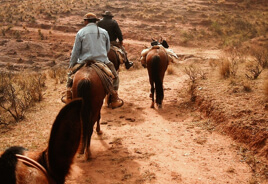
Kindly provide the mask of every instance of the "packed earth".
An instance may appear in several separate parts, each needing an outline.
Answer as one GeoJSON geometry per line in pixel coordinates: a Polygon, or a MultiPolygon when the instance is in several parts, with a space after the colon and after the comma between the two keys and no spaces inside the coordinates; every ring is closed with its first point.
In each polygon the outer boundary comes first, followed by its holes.
{"type": "MultiPolygon", "coordinates": [[[[119,71],[120,84],[118,96],[124,100],[124,105],[117,109],[111,109],[104,103],[101,113],[101,125],[102,135],[93,132],[91,147],[92,159],[88,161],[81,155],[77,154],[69,176],[66,180],[66,184],[87,183],[98,184],[143,183],[224,184],[228,183],[263,184],[268,183],[268,82],[268,69],[264,67],[258,78],[251,80],[247,71],[247,64],[253,57],[249,53],[251,48],[268,48],[268,1],[208,0],[193,1],[189,0],[151,1],[141,1],[115,0],[102,2],[98,0],[87,2],[83,1],[75,2],[68,0],[48,0],[19,2],[13,0],[1,2],[0,14],[1,12],[0,24],[2,32],[0,42],[0,71],[5,72],[41,72],[46,75],[45,86],[42,92],[42,100],[29,109],[22,120],[14,122],[7,118],[2,109],[0,113],[0,153],[12,145],[22,146],[32,151],[39,151],[46,148],[51,128],[57,114],[64,105],[60,100],[65,91],[68,64],[76,32],[83,27],[82,18],[85,13],[92,12],[100,16],[106,9],[112,12],[120,26],[124,36],[124,44],[130,61],[134,61],[134,66],[128,70],[121,64],[119,71]],[[147,69],[142,67],[139,60],[141,51],[149,46],[152,38],[158,38],[161,36],[166,39],[170,47],[178,56],[168,67],[164,80],[164,98],[162,108],[151,108],[150,87],[147,69]],[[223,17],[231,21],[244,20],[250,22],[257,21],[256,25],[260,25],[262,32],[255,27],[257,33],[239,43],[234,32],[238,30],[227,30],[232,24],[222,28],[223,17]],[[235,75],[226,78],[221,75],[221,65],[226,58],[235,59],[239,56],[239,63],[235,75]],[[63,80],[51,76],[51,71],[58,71],[63,70],[63,80]],[[227,39],[224,35],[228,33],[233,35],[227,39]],[[231,43],[231,38],[235,40],[231,43]]],[[[252,28],[247,24],[248,33],[242,36],[253,34],[252,28]]]]}

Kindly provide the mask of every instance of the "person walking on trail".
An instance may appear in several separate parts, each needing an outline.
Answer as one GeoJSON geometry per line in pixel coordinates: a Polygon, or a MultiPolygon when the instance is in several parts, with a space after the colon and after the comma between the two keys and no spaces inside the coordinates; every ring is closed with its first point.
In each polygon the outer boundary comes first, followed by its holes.
{"type": "Polygon", "coordinates": [[[116,20],[113,19],[114,16],[113,15],[110,11],[105,11],[105,13],[101,15],[104,17],[98,22],[98,26],[104,29],[108,32],[110,39],[111,44],[121,49],[123,53],[125,66],[128,69],[133,66],[133,62],[130,62],[127,57],[127,53],[123,45],[123,36],[120,28],[116,20]]]}
{"type": "Polygon", "coordinates": [[[69,69],[67,81],[66,101],[72,99],[72,94],[71,90],[72,86],[72,81],[73,81],[72,77],[75,72],[89,60],[99,61],[107,65],[111,71],[114,76],[113,83],[113,91],[111,94],[111,107],[114,108],[121,107],[123,104],[123,100],[119,99],[117,93],[119,86],[119,77],[112,62],[109,61],[107,54],[110,49],[110,41],[108,32],[104,29],[98,27],[96,23],[99,19],[95,14],[91,13],[87,13],[84,17],[84,27],[78,31],[74,43],[69,65],[69,69]]]}

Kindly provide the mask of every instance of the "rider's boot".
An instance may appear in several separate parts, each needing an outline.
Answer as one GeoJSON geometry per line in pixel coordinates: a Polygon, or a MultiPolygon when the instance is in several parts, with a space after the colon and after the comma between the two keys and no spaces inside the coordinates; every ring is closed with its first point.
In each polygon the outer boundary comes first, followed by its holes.
{"type": "Polygon", "coordinates": [[[67,81],[66,89],[67,87],[66,92],[66,94],[62,99],[63,102],[66,103],[67,103],[72,100],[72,86],[73,80],[71,76],[71,75],[68,74],[67,81]]]}
{"type": "Polygon", "coordinates": [[[66,93],[66,101],[68,102],[72,100],[72,92],[71,88],[67,88],[66,93]]]}
{"type": "Polygon", "coordinates": [[[133,66],[133,62],[131,62],[127,59],[126,58],[125,65],[126,69],[128,69],[133,66]]]}
{"type": "Polygon", "coordinates": [[[128,60],[127,53],[125,53],[124,56],[124,61],[126,69],[128,69],[133,66],[133,62],[131,62],[128,60]]]}
{"type": "Polygon", "coordinates": [[[113,91],[111,94],[111,101],[110,105],[112,108],[113,109],[123,106],[124,103],[123,100],[118,97],[118,95],[117,91],[113,91]]]}

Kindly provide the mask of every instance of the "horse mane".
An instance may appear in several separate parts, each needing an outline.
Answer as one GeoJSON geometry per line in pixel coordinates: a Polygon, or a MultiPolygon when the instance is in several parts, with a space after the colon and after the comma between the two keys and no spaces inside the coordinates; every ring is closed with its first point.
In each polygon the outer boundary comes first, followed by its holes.
{"type": "Polygon", "coordinates": [[[15,146],[13,146],[6,150],[4,153],[0,158],[0,174],[1,182],[6,183],[10,183],[10,184],[14,183],[15,184],[16,182],[16,175],[15,170],[16,172],[16,167],[18,159],[17,160],[16,154],[24,155],[23,154],[26,148],[15,146]]]}

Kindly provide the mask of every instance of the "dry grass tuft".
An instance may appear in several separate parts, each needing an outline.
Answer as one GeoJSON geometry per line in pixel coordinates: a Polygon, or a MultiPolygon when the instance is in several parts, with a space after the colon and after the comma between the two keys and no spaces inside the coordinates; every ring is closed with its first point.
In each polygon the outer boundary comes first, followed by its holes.
{"type": "Polygon", "coordinates": [[[52,69],[48,70],[48,74],[50,78],[55,79],[55,83],[58,84],[58,83],[63,84],[65,82],[66,82],[67,75],[66,70],[67,69],[62,68],[58,67],[60,68],[50,68],[52,69]]]}
{"type": "MultiPolygon", "coordinates": [[[[43,89],[45,85],[46,76],[41,73],[23,73],[17,74],[9,72],[10,73],[6,73],[2,72],[4,73],[0,73],[0,107],[5,114],[8,114],[17,122],[24,118],[24,115],[27,110],[37,102],[40,102],[43,98],[43,89]]],[[[11,118],[6,118],[9,119],[11,118]]]]}
{"type": "Polygon", "coordinates": [[[230,64],[229,60],[225,59],[223,59],[219,68],[220,76],[224,78],[225,78],[225,79],[230,77],[231,69],[231,62],[230,64]]]}
{"type": "Polygon", "coordinates": [[[176,71],[174,66],[173,65],[169,65],[167,71],[168,76],[169,75],[173,75],[176,74],[176,71]]]}
{"type": "Polygon", "coordinates": [[[261,66],[259,62],[253,61],[249,61],[246,65],[246,74],[245,74],[247,78],[253,80],[257,79],[262,72],[263,71],[263,67],[261,66]]]}
{"type": "Polygon", "coordinates": [[[250,83],[246,82],[243,83],[243,88],[245,92],[251,92],[252,91],[252,87],[251,87],[250,83]]]}
{"type": "Polygon", "coordinates": [[[188,75],[190,80],[189,87],[189,92],[191,96],[191,101],[195,101],[196,97],[196,90],[197,86],[196,81],[198,78],[205,79],[206,79],[206,77],[205,73],[199,68],[195,66],[191,65],[189,67],[185,67],[185,68],[184,72],[188,75]]]}

